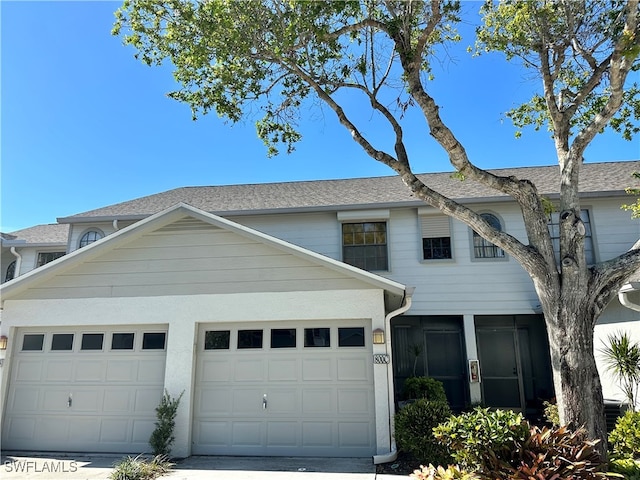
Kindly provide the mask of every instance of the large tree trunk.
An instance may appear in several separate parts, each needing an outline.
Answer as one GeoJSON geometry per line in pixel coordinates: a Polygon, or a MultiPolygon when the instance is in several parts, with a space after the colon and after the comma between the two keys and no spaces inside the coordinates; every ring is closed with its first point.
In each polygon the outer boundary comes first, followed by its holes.
{"type": "Polygon", "coordinates": [[[601,439],[598,449],[605,460],[607,451],[606,438],[606,423],[604,411],[602,387],[594,356],[594,344],[593,317],[584,292],[575,291],[575,296],[583,301],[565,303],[557,301],[556,316],[545,314],[549,341],[554,383],[559,409],[561,423],[575,428],[584,427],[590,439],[601,439]]]}

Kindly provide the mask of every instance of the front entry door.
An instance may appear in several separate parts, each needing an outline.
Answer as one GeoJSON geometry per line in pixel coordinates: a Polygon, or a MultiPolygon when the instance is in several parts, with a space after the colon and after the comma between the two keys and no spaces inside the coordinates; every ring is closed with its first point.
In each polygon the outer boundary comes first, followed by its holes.
{"type": "Polygon", "coordinates": [[[519,411],[528,416],[538,416],[543,409],[543,401],[552,399],[554,395],[548,342],[543,315],[496,315],[496,316],[475,316],[477,346],[480,363],[482,397],[485,407],[508,408],[519,411]]]}
{"type": "Polygon", "coordinates": [[[492,328],[483,327],[477,329],[477,339],[482,378],[482,393],[484,402],[486,406],[508,408],[514,410],[525,411],[525,402],[523,390],[522,363],[519,346],[517,330],[513,328],[496,327],[492,328]]]}

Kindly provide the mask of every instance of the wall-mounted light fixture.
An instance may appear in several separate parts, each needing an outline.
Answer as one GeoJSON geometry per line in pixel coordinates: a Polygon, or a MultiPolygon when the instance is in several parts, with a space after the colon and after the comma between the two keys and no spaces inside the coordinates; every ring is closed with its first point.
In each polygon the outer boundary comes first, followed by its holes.
{"type": "Polygon", "coordinates": [[[5,350],[7,349],[8,337],[4,335],[3,335],[1,336],[0,337],[0,350],[5,350]]]}
{"type": "Polygon", "coordinates": [[[376,344],[384,344],[385,342],[385,336],[384,331],[380,328],[373,330],[373,343],[376,344]]]}

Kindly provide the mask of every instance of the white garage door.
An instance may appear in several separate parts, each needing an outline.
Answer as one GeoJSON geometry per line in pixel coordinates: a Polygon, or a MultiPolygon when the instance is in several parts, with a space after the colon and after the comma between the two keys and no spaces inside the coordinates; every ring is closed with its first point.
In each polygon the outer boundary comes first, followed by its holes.
{"type": "Polygon", "coordinates": [[[375,425],[371,330],[366,321],[326,322],[300,326],[302,322],[242,325],[201,325],[199,329],[193,431],[193,454],[242,455],[329,456],[367,456],[375,454],[375,425]]]}
{"type": "Polygon", "coordinates": [[[8,400],[2,434],[2,449],[42,451],[113,452],[139,453],[149,451],[148,439],[154,427],[155,411],[163,393],[165,361],[166,328],[147,328],[113,327],[98,329],[65,328],[42,330],[20,330],[11,366],[8,400]]]}

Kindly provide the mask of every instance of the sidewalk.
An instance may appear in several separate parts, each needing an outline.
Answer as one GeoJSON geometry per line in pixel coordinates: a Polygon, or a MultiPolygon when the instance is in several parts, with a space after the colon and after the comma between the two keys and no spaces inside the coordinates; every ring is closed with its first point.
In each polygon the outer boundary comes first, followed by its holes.
{"type": "MultiPolygon", "coordinates": [[[[373,464],[370,458],[314,458],[292,457],[234,457],[194,456],[177,462],[170,474],[159,478],[169,480],[364,480],[401,480],[409,477],[391,475],[377,475],[373,464]]],[[[6,480],[108,480],[114,464],[121,459],[122,455],[88,456],[84,455],[62,454],[47,456],[12,455],[8,453],[1,456],[0,479],[6,480]]]]}

